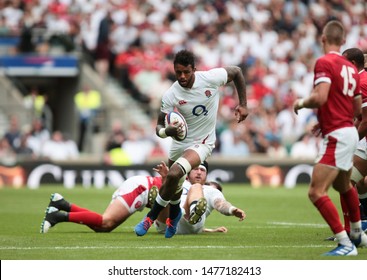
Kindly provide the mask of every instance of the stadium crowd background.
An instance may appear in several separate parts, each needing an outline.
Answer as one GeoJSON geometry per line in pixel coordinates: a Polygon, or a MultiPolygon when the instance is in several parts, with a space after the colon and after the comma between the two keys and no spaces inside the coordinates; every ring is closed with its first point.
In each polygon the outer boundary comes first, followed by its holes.
{"type": "MultiPolygon", "coordinates": [[[[243,69],[248,87],[247,92],[249,116],[245,123],[237,124],[234,118],[233,108],[237,103],[232,85],[223,88],[223,96],[219,111],[217,131],[218,139],[215,154],[232,157],[247,157],[253,154],[266,154],[274,158],[292,157],[314,159],[320,141],[309,132],[316,120],[312,110],[302,110],[297,117],[293,112],[292,105],[295,98],[309,95],[312,88],[313,75],[312,71],[315,60],[322,52],[319,38],[322,26],[331,19],[339,19],[345,25],[347,32],[347,43],[344,48],[357,47],[367,54],[367,3],[363,0],[304,0],[231,0],[183,0],[179,1],[161,0],[17,0],[13,1],[0,1],[0,36],[20,36],[20,43],[14,52],[27,53],[45,53],[57,50],[64,53],[83,52],[93,67],[107,83],[113,78],[119,82],[142,107],[148,107],[147,113],[152,119],[153,127],[161,96],[174,80],[172,59],[175,52],[184,48],[191,49],[198,57],[197,69],[201,70],[228,65],[238,65],[243,69]]],[[[53,158],[55,149],[51,142],[50,155],[34,147],[43,147],[46,141],[69,143],[60,154],[61,159],[77,158],[81,152],[76,146],[76,139],[63,140],[64,135],[54,131],[47,131],[47,126],[35,133],[34,123],[27,132],[16,126],[16,120],[11,120],[6,134],[0,139],[0,157],[5,158],[22,153],[27,154],[35,158],[44,157],[53,158]]],[[[106,139],[106,153],[112,148],[121,147],[127,158],[122,164],[144,163],[146,159],[155,156],[167,156],[167,142],[156,142],[151,128],[143,131],[135,126],[124,132],[118,121],[111,123],[111,134],[106,139]]],[[[105,163],[114,164],[106,156],[105,163]]]]}

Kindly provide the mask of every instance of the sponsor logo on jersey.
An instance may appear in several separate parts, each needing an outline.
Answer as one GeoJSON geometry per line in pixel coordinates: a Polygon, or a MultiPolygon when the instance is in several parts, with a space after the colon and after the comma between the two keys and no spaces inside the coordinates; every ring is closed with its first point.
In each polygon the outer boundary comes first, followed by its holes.
{"type": "Polygon", "coordinates": [[[206,97],[208,97],[208,98],[212,96],[212,94],[210,90],[206,90],[205,93],[206,97]]]}
{"type": "Polygon", "coordinates": [[[181,100],[177,103],[179,103],[179,105],[182,105],[180,106],[187,104],[187,101],[183,100],[181,100]]]}
{"type": "Polygon", "coordinates": [[[135,209],[139,209],[142,205],[142,203],[143,202],[139,201],[134,205],[135,209]]]}

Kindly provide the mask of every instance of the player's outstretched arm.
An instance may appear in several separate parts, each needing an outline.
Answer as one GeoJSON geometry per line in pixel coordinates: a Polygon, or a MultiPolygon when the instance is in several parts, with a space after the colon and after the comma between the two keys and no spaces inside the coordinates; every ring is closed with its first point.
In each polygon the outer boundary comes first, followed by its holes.
{"type": "Polygon", "coordinates": [[[241,209],[234,206],[230,203],[227,201],[223,199],[216,199],[214,203],[214,208],[219,212],[224,215],[229,216],[235,216],[239,218],[239,221],[243,221],[246,217],[246,216],[245,212],[241,209]]]}
{"type": "Polygon", "coordinates": [[[204,227],[203,232],[207,232],[214,233],[214,232],[227,233],[228,231],[228,229],[226,227],[222,226],[220,227],[211,229],[207,228],[205,228],[204,227]]]}

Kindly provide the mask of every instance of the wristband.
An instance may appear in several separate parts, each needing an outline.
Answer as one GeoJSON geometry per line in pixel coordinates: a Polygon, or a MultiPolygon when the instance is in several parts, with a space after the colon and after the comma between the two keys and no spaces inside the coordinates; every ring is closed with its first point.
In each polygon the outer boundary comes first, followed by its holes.
{"type": "Polygon", "coordinates": [[[166,138],[167,136],[166,131],[165,133],[165,128],[161,128],[158,133],[158,135],[162,138],[166,138]]]}
{"type": "Polygon", "coordinates": [[[300,108],[304,108],[304,99],[299,99],[298,101],[298,105],[300,108]]]}
{"type": "Polygon", "coordinates": [[[237,208],[233,206],[232,205],[229,209],[229,212],[232,216],[233,214],[233,213],[237,208]]]}

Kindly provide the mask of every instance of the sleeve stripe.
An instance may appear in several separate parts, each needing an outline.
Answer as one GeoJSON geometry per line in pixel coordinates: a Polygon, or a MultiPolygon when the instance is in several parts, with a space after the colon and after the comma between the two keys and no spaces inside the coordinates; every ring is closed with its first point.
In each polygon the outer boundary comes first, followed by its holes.
{"type": "Polygon", "coordinates": [[[316,85],[322,82],[330,83],[331,85],[331,79],[327,77],[321,77],[317,79],[316,79],[314,83],[314,85],[316,85]]]}

